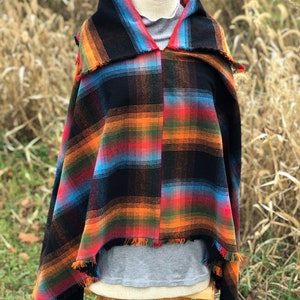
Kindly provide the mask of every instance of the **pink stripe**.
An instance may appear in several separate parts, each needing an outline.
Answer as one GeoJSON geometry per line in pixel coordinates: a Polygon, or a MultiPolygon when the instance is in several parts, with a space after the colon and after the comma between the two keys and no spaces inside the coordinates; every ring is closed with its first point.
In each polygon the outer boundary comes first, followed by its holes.
{"type": "Polygon", "coordinates": [[[172,35],[170,38],[169,43],[169,47],[172,48],[178,49],[181,46],[179,30],[182,25],[182,22],[188,17],[189,13],[190,6],[189,3],[191,1],[187,0],[184,0],[183,2],[183,6],[185,7],[175,27],[172,35]]]}
{"type": "Polygon", "coordinates": [[[190,121],[192,117],[194,120],[201,118],[201,120],[206,121],[218,121],[218,119],[215,110],[202,108],[201,110],[195,109],[195,107],[191,106],[192,107],[188,107],[185,105],[180,106],[180,105],[175,108],[166,104],[165,107],[164,117],[167,119],[168,118],[176,118],[176,120],[186,120],[190,121]]]}
{"type": "Polygon", "coordinates": [[[232,213],[230,204],[229,200],[222,202],[217,201],[214,197],[205,195],[205,194],[200,195],[195,193],[189,193],[180,191],[182,192],[176,192],[172,194],[172,195],[168,197],[164,196],[161,201],[161,207],[162,211],[174,210],[174,211],[191,207],[196,210],[198,206],[201,210],[206,208],[210,211],[221,211],[220,218],[227,221],[232,219],[232,213]]]}

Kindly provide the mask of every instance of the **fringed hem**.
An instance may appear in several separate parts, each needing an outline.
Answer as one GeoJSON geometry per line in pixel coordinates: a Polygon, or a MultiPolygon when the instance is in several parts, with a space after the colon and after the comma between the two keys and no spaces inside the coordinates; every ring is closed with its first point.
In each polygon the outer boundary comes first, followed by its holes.
{"type": "Polygon", "coordinates": [[[215,241],[214,244],[219,252],[226,261],[239,262],[241,262],[243,260],[243,256],[238,252],[232,252],[225,249],[219,242],[215,241]]]}
{"type": "MultiPolygon", "coordinates": [[[[96,262],[96,260],[93,256],[93,258],[89,258],[85,260],[80,260],[73,262],[72,267],[73,269],[86,274],[88,276],[81,280],[79,284],[83,287],[81,288],[86,288],[92,284],[100,280],[100,277],[96,275],[95,268],[97,267],[96,262]]],[[[85,293],[87,293],[88,289],[86,289],[85,293]]]]}
{"type": "Polygon", "coordinates": [[[87,277],[86,279],[81,282],[81,285],[85,288],[98,281],[99,281],[99,278],[91,277],[87,277]]]}
{"type": "Polygon", "coordinates": [[[246,69],[245,65],[237,62],[234,62],[232,63],[234,67],[236,72],[239,73],[243,73],[247,70],[246,69]]]}
{"type": "Polygon", "coordinates": [[[218,52],[229,61],[235,72],[239,73],[243,73],[247,70],[246,69],[245,65],[242,64],[234,60],[232,56],[225,52],[226,51],[219,50],[218,52]]]}
{"type": "Polygon", "coordinates": [[[72,268],[75,270],[81,270],[89,267],[89,265],[96,265],[97,261],[96,263],[96,259],[97,258],[93,257],[92,258],[81,260],[76,261],[72,263],[72,268]]]}
{"type": "Polygon", "coordinates": [[[222,277],[223,273],[222,270],[222,266],[221,266],[217,264],[213,265],[212,264],[211,269],[212,273],[219,277],[222,277]]]}
{"type": "Polygon", "coordinates": [[[165,244],[183,244],[188,240],[185,238],[177,238],[165,240],[158,240],[147,238],[129,238],[125,240],[124,245],[141,246],[159,247],[165,244]]]}

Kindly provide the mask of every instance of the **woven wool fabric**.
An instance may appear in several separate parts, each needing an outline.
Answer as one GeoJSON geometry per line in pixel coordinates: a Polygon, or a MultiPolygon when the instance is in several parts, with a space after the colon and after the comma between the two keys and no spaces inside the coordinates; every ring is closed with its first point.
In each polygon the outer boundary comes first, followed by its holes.
{"type": "Polygon", "coordinates": [[[74,84],[60,150],[36,285],[33,295],[37,299],[83,299],[83,286],[101,278],[97,266],[97,255],[102,248],[123,244],[158,246],[167,243],[179,243],[195,239],[206,239],[210,247],[209,263],[214,266],[213,271],[220,277],[221,299],[237,299],[239,247],[239,194],[241,149],[239,109],[235,93],[232,69],[243,70],[230,56],[221,27],[204,10],[198,0],[183,1],[184,10],[177,24],[166,49],[160,50],[146,29],[141,18],[129,0],[101,0],[96,13],[84,23],[77,37],[79,48],[74,84]],[[210,67],[215,77],[205,78],[204,69],[210,67]],[[216,85],[215,94],[205,85],[211,81],[216,85]]]}

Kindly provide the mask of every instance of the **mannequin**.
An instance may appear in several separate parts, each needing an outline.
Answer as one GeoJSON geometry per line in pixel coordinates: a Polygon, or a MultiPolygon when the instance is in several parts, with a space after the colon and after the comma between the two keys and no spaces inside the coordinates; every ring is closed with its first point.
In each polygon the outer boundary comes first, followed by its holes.
{"type": "Polygon", "coordinates": [[[84,289],[88,288],[100,298],[128,299],[201,298],[193,295],[206,288],[211,277],[220,291],[220,300],[238,300],[240,220],[239,197],[241,158],[241,127],[239,108],[234,86],[233,70],[244,72],[244,67],[233,59],[229,52],[222,27],[204,9],[200,0],[179,0],[160,0],[164,6],[155,6],[158,0],[142,0],[146,5],[130,0],[100,0],[97,11],[85,21],[75,38],[78,49],[73,85],[59,154],[36,282],[33,293],[34,299],[84,299],[84,289]],[[147,9],[157,9],[156,22],[148,19],[147,9]],[[163,8],[170,8],[168,15],[163,8]]]}
{"type": "MultiPolygon", "coordinates": [[[[111,298],[119,297],[123,299],[144,299],[155,298],[158,294],[160,299],[165,298],[176,297],[179,295],[191,295],[203,291],[209,284],[210,279],[209,278],[193,285],[169,287],[156,287],[139,288],[128,286],[124,286],[115,284],[111,284],[100,281],[95,282],[88,287],[94,294],[111,298]]],[[[140,15],[153,22],[162,18],[167,19],[173,18],[180,4],[180,0],[132,0],[132,4],[140,15]]]]}
{"type": "Polygon", "coordinates": [[[158,20],[160,18],[172,18],[174,15],[177,9],[180,4],[180,0],[163,0],[165,1],[159,0],[132,0],[132,3],[136,9],[139,13],[141,15],[148,18],[149,20],[154,21],[158,20]]]}

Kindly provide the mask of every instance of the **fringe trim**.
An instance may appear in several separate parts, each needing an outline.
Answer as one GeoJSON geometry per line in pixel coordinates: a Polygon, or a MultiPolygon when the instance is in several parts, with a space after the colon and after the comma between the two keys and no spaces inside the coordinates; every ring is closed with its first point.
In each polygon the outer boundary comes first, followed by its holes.
{"type": "Polygon", "coordinates": [[[218,265],[214,265],[212,271],[213,273],[219,277],[222,277],[223,273],[222,271],[222,267],[218,265]]]}
{"type": "Polygon", "coordinates": [[[96,260],[95,257],[92,258],[84,260],[79,260],[72,263],[72,268],[75,270],[81,270],[87,267],[91,264],[95,265],[96,264],[96,260]]]}
{"type": "Polygon", "coordinates": [[[87,275],[87,277],[81,280],[79,283],[80,286],[85,289],[84,293],[88,294],[90,290],[86,289],[86,288],[92,284],[100,280],[100,277],[97,277],[97,271],[95,274],[96,261],[95,257],[94,257],[83,260],[79,260],[72,263],[72,268],[87,275]]]}
{"type": "Polygon", "coordinates": [[[246,69],[245,65],[242,64],[237,62],[233,62],[233,66],[234,66],[236,72],[239,73],[243,73],[247,70],[246,69]]]}
{"type": "Polygon", "coordinates": [[[148,246],[150,242],[149,239],[143,238],[133,238],[131,239],[126,239],[124,243],[126,245],[143,246],[148,246]]]}
{"type": "Polygon", "coordinates": [[[91,277],[87,277],[86,279],[81,282],[81,283],[84,288],[87,287],[96,282],[100,280],[97,278],[91,277]]]}
{"type": "Polygon", "coordinates": [[[159,247],[160,246],[166,244],[183,244],[187,241],[186,240],[185,238],[178,238],[166,240],[158,240],[146,238],[131,238],[125,240],[124,245],[143,246],[159,247]]]}
{"type": "Polygon", "coordinates": [[[214,244],[219,252],[226,261],[239,262],[241,262],[243,259],[243,255],[238,252],[231,252],[226,250],[219,242],[215,241],[214,244]]]}

